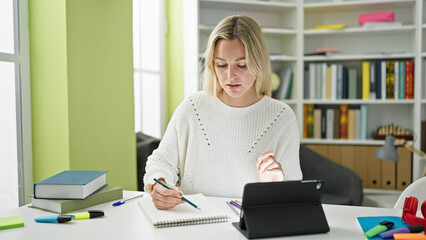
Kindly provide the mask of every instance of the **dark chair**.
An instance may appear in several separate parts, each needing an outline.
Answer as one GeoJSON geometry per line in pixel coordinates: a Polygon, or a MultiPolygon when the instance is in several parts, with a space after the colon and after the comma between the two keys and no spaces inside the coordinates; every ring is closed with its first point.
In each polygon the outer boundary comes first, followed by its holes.
{"type": "Polygon", "coordinates": [[[362,204],[363,196],[363,189],[361,180],[358,174],[352,170],[334,162],[324,157],[302,144],[300,146],[300,163],[304,181],[305,180],[310,180],[317,179],[325,182],[322,203],[328,204],[351,205],[356,205],[358,206],[362,204]]]}
{"type": "Polygon", "coordinates": [[[137,172],[138,190],[140,191],[144,191],[144,187],[143,178],[145,174],[145,170],[147,158],[151,155],[154,150],[158,148],[160,141],[159,139],[146,135],[140,132],[138,132],[137,134],[136,132],[137,142],[137,172]]]}

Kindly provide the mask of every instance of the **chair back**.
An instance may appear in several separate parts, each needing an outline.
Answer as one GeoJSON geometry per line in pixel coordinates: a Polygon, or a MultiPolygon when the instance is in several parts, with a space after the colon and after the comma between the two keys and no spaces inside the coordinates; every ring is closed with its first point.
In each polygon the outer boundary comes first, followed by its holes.
{"type": "MultiPolygon", "coordinates": [[[[422,204],[426,199],[426,177],[422,177],[411,184],[402,192],[396,203],[394,207],[394,209],[402,209],[404,205],[405,199],[408,197],[416,197],[418,200],[419,204],[422,204]]],[[[418,209],[420,209],[420,206],[418,206],[418,209]]]]}

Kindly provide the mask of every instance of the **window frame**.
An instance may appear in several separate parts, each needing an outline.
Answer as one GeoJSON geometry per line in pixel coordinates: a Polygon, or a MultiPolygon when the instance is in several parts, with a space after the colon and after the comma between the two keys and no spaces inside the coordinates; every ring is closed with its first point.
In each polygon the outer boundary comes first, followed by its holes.
{"type": "Polygon", "coordinates": [[[0,52],[0,61],[14,63],[15,65],[15,85],[16,107],[16,115],[17,153],[18,175],[18,179],[19,207],[31,201],[29,196],[32,192],[33,179],[32,168],[32,145],[31,122],[31,101],[30,84],[29,35],[28,12],[28,0],[13,0],[14,22],[14,53],[4,53],[0,52]]]}

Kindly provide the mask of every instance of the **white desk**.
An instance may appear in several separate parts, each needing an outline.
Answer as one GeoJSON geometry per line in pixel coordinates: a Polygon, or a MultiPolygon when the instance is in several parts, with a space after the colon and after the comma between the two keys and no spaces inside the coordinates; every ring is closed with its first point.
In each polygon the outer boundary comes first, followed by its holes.
{"type": "MultiPolygon", "coordinates": [[[[81,239],[101,240],[114,239],[136,239],[140,240],[157,239],[173,240],[182,239],[213,239],[217,240],[228,239],[246,239],[243,235],[232,226],[231,222],[238,221],[238,216],[227,205],[225,201],[231,199],[208,197],[211,201],[223,209],[232,217],[230,221],[223,223],[208,224],[157,229],[152,226],[145,217],[136,200],[127,203],[118,207],[112,207],[110,203],[103,204],[89,209],[104,210],[106,217],[86,220],[77,220],[69,222],[65,224],[49,223],[37,223],[33,220],[39,216],[43,216],[53,214],[49,212],[24,206],[11,211],[0,213],[0,217],[19,216],[23,219],[25,226],[21,228],[17,228],[4,230],[0,230],[0,240],[29,239],[47,239],[64,240],[68,239],[72,240],[81,239]]],[[[357,216],[401,216],[401,210],[382,208],[360,207],[329,205],[323,205],[324,210],[330,227],[330,232],[323,234],[308,235],[287,237],[284,239],[334,239],[338,240],[345,239],[364,239],[362,231],[356,220],[357,216]]],[[[124,191],[124,198],[128,198],[141,193],[138,192],[124,191]]]]}

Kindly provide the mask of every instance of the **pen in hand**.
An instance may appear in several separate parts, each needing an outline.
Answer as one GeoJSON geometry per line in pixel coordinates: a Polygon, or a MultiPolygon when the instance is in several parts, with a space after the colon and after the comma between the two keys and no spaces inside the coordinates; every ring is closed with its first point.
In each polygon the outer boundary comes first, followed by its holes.
{"type": "MultiPolygon", "coordinates": [[[[199,210],[201,210],[200,208],[193,203],[184,197],[182,195],[181,198],[183,200],[195,208],[199,210]]],[[[169,187],[160,181],[155,178],[154,179],[155,183],[156,182],[167,189],[172,190],[173,190],[173,189],[169,187]]]]}

